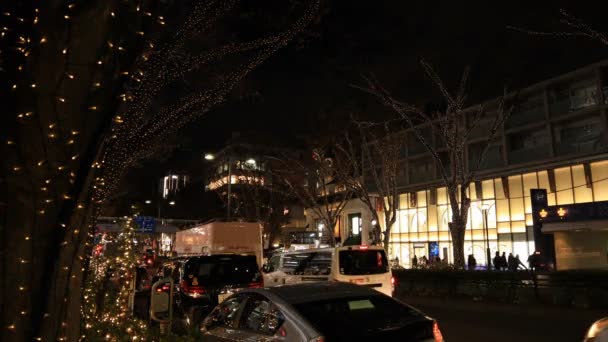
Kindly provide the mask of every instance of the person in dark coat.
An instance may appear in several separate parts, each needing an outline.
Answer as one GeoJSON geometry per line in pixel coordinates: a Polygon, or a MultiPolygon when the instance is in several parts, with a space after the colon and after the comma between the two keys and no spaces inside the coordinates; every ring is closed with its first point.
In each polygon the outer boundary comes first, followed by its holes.
{"type": "Polygon", "coordinates": [[[500,260],[500,269],[502,270],[506,270],[508,266],[508,260],[507,262],[506,252],[503,252],[503,253],[500,260]]]}
{"type": "Polygon", "coordinates": [[[517,263],[515,258],[512,253],[510,253],[507,260],[508,268],[509,271],[516,271],[518,266],[518,263],[517,263]]]}
{"type": "Polygon", "coordinates": [[[501,266],[501,259],[500,255],[498,251],[496,251],[495,256],[492,261],[493,261],[493,265],[495,270],[500,270],[501,266]]]}
{"type": "Polygon", "coordinates": [[[412,260],[412,264],[413,268],[418,268],[418,260],[416,256],[415,254],[412,260]]]}
{"type": "Polygon", "coordinates": [[[475,270],[476,264],[476,260],[473,254],[469,254],[468,259],[468,263],[467,261],[468,266],[468,270],[475,270]]]}

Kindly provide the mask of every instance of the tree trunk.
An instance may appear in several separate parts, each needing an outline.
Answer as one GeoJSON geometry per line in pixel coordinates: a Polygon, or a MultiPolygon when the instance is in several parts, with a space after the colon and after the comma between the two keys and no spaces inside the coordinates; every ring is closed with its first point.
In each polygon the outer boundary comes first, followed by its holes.
{"type": "Polygon", "coordinates": [[[453,254],[454,262],[454,266],[459,269],[463,269],[465,264],[464,247],[464,241],[466,224],[463,222],[455,222],[457,221],[448,223],[452,239],[453,254]]]}

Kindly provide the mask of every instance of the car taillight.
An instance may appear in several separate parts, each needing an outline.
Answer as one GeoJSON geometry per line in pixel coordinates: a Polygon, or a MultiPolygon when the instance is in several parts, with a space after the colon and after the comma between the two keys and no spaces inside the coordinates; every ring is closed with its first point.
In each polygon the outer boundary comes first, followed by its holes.
{"type": "Polygon", "coordinates": [[[358,249],[362,250],[366,250],[370,247],[366,245],[362,245],[358,247],[360,248],[358,249]]]}
{"type": "Polygon", "coordinates": [[[184,280],[183,279],[180,283],[180,287],[181,291],[186,292],[188,292],[188,283],[184,280]]]}
{"type": "Polygon", "coordinates": [[[248,284],[248,287],[251,288],[263,288],[264,286],[263,281],[258,281],[260,282],[253,282],[248,284]]]}
{"type": "Polygon", "coordinates": [[[151,259],[147,259],[147,263],[151,265],[153,262],[153,260],[151,259]]]}
{"type": "Polygon", "coordinates": [[[437,342],[444,342],[443,337],[438,325],[437,321],[434,321],[433,324],[433,333],[434,341],[437,342]]]}

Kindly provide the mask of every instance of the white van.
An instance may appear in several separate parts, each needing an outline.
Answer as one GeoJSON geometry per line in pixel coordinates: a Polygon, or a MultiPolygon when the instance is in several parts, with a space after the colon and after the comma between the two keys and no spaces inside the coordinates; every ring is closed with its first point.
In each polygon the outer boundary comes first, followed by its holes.
{"type": "Polygon", "coordinates": [[[348,282],[372,288],[392,297],[394,282],[385,251],[382,247],[374,246],[359,245],[330,248],[323,248],[292,251],[273,256],[263,268],[265,286],[272,286],[312,281],[333,281],[348,282]]]}

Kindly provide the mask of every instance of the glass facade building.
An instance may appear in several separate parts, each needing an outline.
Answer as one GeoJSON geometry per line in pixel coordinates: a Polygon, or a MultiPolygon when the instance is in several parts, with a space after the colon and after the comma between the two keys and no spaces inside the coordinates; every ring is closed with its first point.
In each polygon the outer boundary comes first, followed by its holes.
{"type": "MultiPolygon", "coordinates": [[[[464,248],[465,255],[473,254],[479,264],[486,264],[485,250],[488,242],[493,256],[496,251],[519,255],[521,260],[525,260],[534,250],[530,193],[530,189],[544,188],[548,190],[548,205],[563,205],[608,200],[608,160],[588,163],[591,173],[591,179],[586,179],[585,164],[579,164],[483,180],[469,188],[469,195],[472,201],[468,219],[464,248]]],[[[448,227],[450,211],[445,187],[400,194],[398,219],[391,231],[391,241],[389,252],[392,258],[398,257],[401,264],[407,267],[411,265],[411,261],[414,256],[438,256],[452,262],[452,253],[451,238],[448,227]]]]}
{"type": "MultiPolygon", "coordinates": [[[[604,201],[608,201],[608,127],[607,123],[608,95],[608,61],[604,61],[521,90],[515,109],[487,150],[486,157],[477,172],[477,181],[467,190],[472,201],[468,219],[464,249],[465,255],[474,254],[478,264],[486,264],[485,250],[488,242],[492,257],[496,251],[517,254],[523,262],[535,249],[532,228],[530,189],[547,189],[549,206],[604,201]]],[[[401,157],[399,214],[390,234],[389,255],[393,258],[398,257],[402,266],[409,267],[414,256],[438,257],[453,262],[451,239],[448,227],[450,212],[447,195],[434,162],[411,132],[406,131],[404,148],[401,157]]],[[[487,143],[486,135],[494,119],[492,115],[493,102],[487,104],[488,115],[475,123],[467,148],[468,161],[470,169],[487,143]]],[[[442,149],[442,142],[429,128],[421,130],[441,155],[447,155],[447,150],[442,149]]],[[[473,123],[465,122],[466,127],[471,127],[473,123]]]]}

